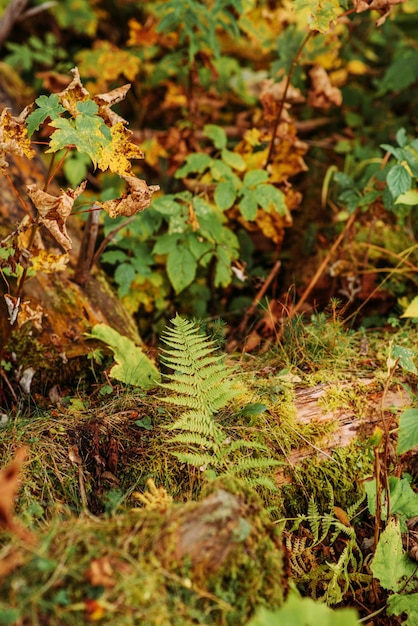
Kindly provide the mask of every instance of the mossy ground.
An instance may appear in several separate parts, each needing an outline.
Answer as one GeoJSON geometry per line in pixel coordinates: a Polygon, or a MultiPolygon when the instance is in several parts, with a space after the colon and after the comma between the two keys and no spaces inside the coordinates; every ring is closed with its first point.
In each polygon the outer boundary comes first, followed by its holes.
{"type": "MultiPolygon", "coordinates": [[[[176,417],[177,408],[161,402],[162,389],[146,393],[114,386],[110,396],[80,392],[63,399],[53,408],[24,400],[5,412],[8,418],[0,432],[0,452],[3,466],[11,460],[16,449],[24,444],[29,450],[16,507],[18,518],[39,537],[36,546],[26,546],[5,532],[0,536],[0,566],[10,564],[10,570],[1,582],[0,595],[4,616],[2,624],[81,624],[80,619],[118,625],[143,623],[156,625],[220,624],[244,624],[258,604],[279,605],[283,598],[283,579],[277,587],[272,582],[283,563],[274,543],[272,529],[292,528],[291,520],[307,513],[309,502],[314,500],[320,513],[328,513],[331,492],[336,506],[347,511],[362,495],[364,479],[373,473],[373,451],[368,430],[348,446],[334,451],[325,459],[317,453],[337,424],[315,422],[297,423],[296,392],[326,382],[329,389],[322,402],[327,410],[349,406],[358,420],[368,421],[362,378],[373,378],[376,392],[383,390],[387,376],[387,360],[390,341],[409,347],[416,345],[417,333],[413,326],[385,333],[367,333],[368,353],[359,347],[365,333],[347,331],[338,321],[322,320],[307,327],[295,322],[278,347],[261,356],[245,355],[230,357],[239,366],[238,385],[242,392],[235,403],[217,417],[229,440],[239,439],[264,443],[271,458],[281,462],[280,473],[287,476],[286,484],[281,483],[276,490],[259,489],[254,517],[256,550],[248,550],[249,560],[236,562],[206,585],[197,584],[183,567],[167,569],[155,554],[152,544],[162,513],[131,512],[138,504],[132,492],[144,492],[149,478],[168,492],[179,506],[192,505],[210,486],[204,471],[177,462],[167,427],[176,417]],[[108,570],[109,585],[94,585],[88,572],[96,561],[108,570]],[[303,447],[315,452],[293,467],[288,463],[289,454],[303,447]],[[351,383],[347,390],[341,383],[351,383]]],[[[417,376],[400,371],[390,384],[407,387],[413,399],[417,376]]],[[[332,557],[326,544],[315,548],[315,565],[319,567],[332,557]]],[[[249,493],[244,478],[237,489],[249,493]]],[[[277,468],[268,470],[274,480],[277,476],[277,468]]]]}

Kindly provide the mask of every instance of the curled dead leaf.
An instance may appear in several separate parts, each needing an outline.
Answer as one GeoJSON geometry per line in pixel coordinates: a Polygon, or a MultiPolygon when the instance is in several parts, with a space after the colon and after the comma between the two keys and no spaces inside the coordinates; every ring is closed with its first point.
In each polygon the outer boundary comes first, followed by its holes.
{"type": "Polygon", "coordinates": [[[66,228],[66,221],[71,213],[74,202],[77,197],[82,194],[86,185],[85,181],[74,190],[68,189],[66,193],[64,191],[58,196],[51,195],[37,188],[36,184],[27,185],[27,190],[30,197],[39,212],[40,218],[39,222],[47,228],[56,240],[63,248],[67,253],[72,247],[72,242],[68,235],[66,228]]]}
{"type": "Polygon", "coordinates": [[[155,185],[148,186],[145,181],[133,176],[123,176],[128,185],[128,191],[119,198],[101,203],[96,203],[106,211],[111,218],[119,216],[131,216],[147,208],[151,202],[153,193],[159,190],[159,186],[155,185]]]}
{"type": "Polygon", "coordinates": [[[340,90],[336,87],[332,85],[329,77],[325,69],[319,65],[315,65],[309,72],[312,85],[308,95],[308,104],[313,107],[327,109],[333,105],[340,106],[342,103],[342,95],[340,90]]]}
{"type": "Polygon", "coordinates": [[[78,102],[82,102],[91,97],[90,94],[84,87],[81,82],[79,71],[77,67],[76,67],[71,70],[71,74],[73,75],[73,79],[65,89],[57,94],[61,103],[70,113],[74,118],[78,112],[76,107],[78,102]]]}
{"type": "Polygon", "coordinates": [[[23,121],[12,116],[6,108],[1,112],[0,121],[0,171],[4,173],[8,165],[6,157],[7,154],[14,154],[20,156],[25,156],[30,159],[34,158],[35,152],[31,146],[30,140],[27,135],[27,130],[23,123],[23,121]]]}
{"type": "Polygon", "coordinates": [[[403,4],[407,0],[353,0],[354,4],[354,8],[355,12],[360,13],[369,10],[375,10],[379,12],[381,16],[377,21],[376,25],[380,27],[386,20],[395,5],[403,4]]]}

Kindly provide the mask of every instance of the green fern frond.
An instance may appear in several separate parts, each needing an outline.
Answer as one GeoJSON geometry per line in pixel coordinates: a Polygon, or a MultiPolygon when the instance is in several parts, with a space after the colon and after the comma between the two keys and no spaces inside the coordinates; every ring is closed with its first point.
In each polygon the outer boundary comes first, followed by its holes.
{"type": "Polygon", "coordinates": [[[361,505],[362,505],[366,498],[366,493],[364,492],[357,501],[347,508],[346,511],[349,519],[351,520],[357,516],[359,514],[361,505]]]}
{"type": "Polygon", "coordinates": [[[260,475],[262,476],[248,477],[246,483],[251,487],[263,487],[271,491],[276,492],[278,491],[278,487],[273,480],[266,476],[260,475]]]}
{"type": "Polygon", "coordinates": [[[213,465],[213,455],[201,453],[202,454],[187,452],[172,452],[172,454],[178,458],[180,462],[191,465],[198,468],[209,465],[213,465]]]}
{"type": "Polygon", "coordinates": [[[171,430],[182,430],[186,432],[190,432],[199,433],[207,437],[210,437],[218,439],[218,437],[223,438],[221,429],[211,417],[210,415],[197,411],[186,411],[172,424],[168,428],[171,430]]]}
{"type": "Polygon", "coordinates": [[[231,471],[235,474],[244,473],[249,471],[258,470],[271,469],[278,466],[283,464],[282,462],[274,459],[256,458],[244,458],[235,463],[231,467],[231,471]]]}
{"type": "Polygon", "coordinates": [[[180,443],[188,445],[198,445],[205,449],[219,450],[219,446],[200,433],[188,432],[181,432],[176,435],[170,439],[170,443],[180,443]]]}
{"type": "Polygon", "coordinates": [[[313,541],[315,545],[318,540],[320,529],[320,517],[318,507],[312,494],[308,504],[308,516],[310,528],[313,536],[313,541]]]}
{"type": "Polygon", "coordinates": [[[239,439],[228,444],[228,454],[237,450],[245,449],[256,450],[267,451],[267,446],[259,442],[254,441],[250,441],[239,439]]]}

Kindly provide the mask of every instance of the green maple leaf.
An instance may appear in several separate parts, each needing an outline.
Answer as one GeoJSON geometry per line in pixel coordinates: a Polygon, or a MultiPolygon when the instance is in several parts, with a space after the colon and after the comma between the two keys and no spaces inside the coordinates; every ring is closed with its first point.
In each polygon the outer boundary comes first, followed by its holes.
{"type": "Polygon", "coordinates": [[[28,136],[30,137],[40,126],[47,118],[54,120],[60,116],[66,109],[61,105],[57,94],[52,94],[48,96],[43,95],[37,98],[35,102],[39,107],[29,115],[26,120],[28,136]]]}
{"type": "Polygon", "coordinates": [[[97,115],[98,107],[93,101],[87,101],[77,103],[77,109],[78,113],[74,119],[60,118],[52,121],[50,125],[57,129],[51,136],[50,146],[47,152],[55,152],[61,149],[73,146],[81,153],[85,153],[90,157],[95,167],[104,148],[110,145],[112,139],[110,130],[106,125],[101,117],[97,115]]]}
{"type": "Polygon", "coordinates": [[[322,33],[326,33],[330,28],[332,22],[335,22],[340,13],[340,4],[338,0],[295,0],[294,4],[295,12],[308,8],[309,9],[308,20],[310,29],[322,33]]]}

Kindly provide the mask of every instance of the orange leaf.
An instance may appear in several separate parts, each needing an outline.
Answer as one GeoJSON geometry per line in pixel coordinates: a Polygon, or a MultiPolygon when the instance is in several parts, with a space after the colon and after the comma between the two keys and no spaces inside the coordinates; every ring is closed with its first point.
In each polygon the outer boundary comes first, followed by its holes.
{"type": "Polygon", "coordinates": [[[21,468],[26,457],[27,449],[23,447],[17,450],[14,459],[5,468],[0,471],[0,527],[15,534],[24,541],[31,543],[35,543],[35,537],[31,532],[18,522],[13,519],[14,502],[19,486],[21,468]]]}
{"type": "Polygon", "coordinates": [[[66,252],[72,248],[72,242],[68,235],[66,228],[66,220],[71,213],[74,201],[78,196],[82,194],[86,185],[85,181],[74,190],[68,188],[67,192],[63,192],[58,196],[54,196],[36,188],[36,184],[27,185],[28,194],[39,212],[40,218],[40,222],[48,229],[59,244],[63,247],[66,252]]]}
{"type": "Polygon", "coordinates": [[[19,119],[14,117],[5,109],[1,112],[0,121],[0,171],[4,172],[8,165],[6,155],[10,153],[20,156],[25,156],[31,159],[36,154],[31,146],[30,141],[27,135],[27,129],[19,119]]]}
{"type": "Polygon", "coordinates": [[[148,186],[144,180],[131,176],[122,176],[128,184],[128,192],[119,198],[101,203],[97,202],[109,215],[112,219],[118,216],[131,216],[147,208],[151,204],[152,194],[159,189],[159,185],[148,186]]]}

